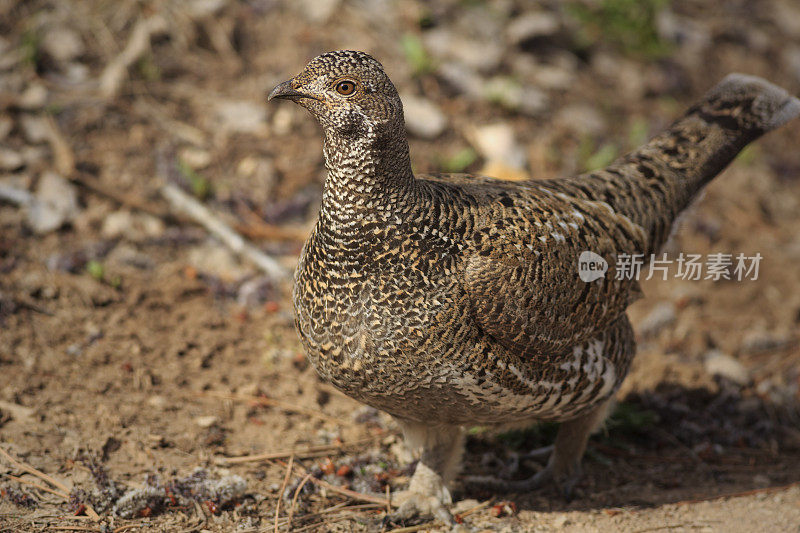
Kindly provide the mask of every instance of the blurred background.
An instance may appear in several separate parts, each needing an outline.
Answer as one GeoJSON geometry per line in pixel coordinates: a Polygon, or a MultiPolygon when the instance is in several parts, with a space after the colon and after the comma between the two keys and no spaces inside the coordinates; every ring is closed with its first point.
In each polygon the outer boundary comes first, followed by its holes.
{"type": "MultiPolygon", "coordinates": [[[[0,441],[38,468],[70,480],[105,515],[114,515],[115,498],[97,496],[97,464],[121,487],[136,487],[149,474],[180,476],[212,465],[215,457],[378,438],[373,444],[337,449],[327,464],[312,456],[305,465],[333,483],[379,493],[407,482],[391,423],[320,383],[303,358],[292,324],[289,277],[265,272],[223,245],[167,198],[165,187],[179,190],[291,272],[318,209],[325,175],[319,126],[299,107],[283,102],[266,103],[266,94],[321,52],[347,48],[367,51],[381,62],[402,95],[415,171],[474,172],[512,180],[564,176],[602,167],[662,129],[728,72],[756,74],[800,95],[800,5],[791,0],[724,0],[720,2],[654,0],[480,1],[301,0],[81,1],[0,0],[0,441]]],[[[486,507],[472,516],[483,527],[526,527],[532,523],[640,528],[662,523],[676,502],[785,485],[800,480],[800,124],[796,121],[747,148],[687,215],[666,250],[673,260],[681,252],[762,255],[757,281],[649,281],[643,283],[646,298],[630,308],[640,349],[609,430],[591,447],[584,497],[568,504],[548,492],[517,497],[518,514],[486,507]],[[591,514],[593,509],[642,504],[648,512],[591,514]]],[[[760,494],[706,508],[680,506],[685,521],[707,519],[734,532],[799,520],[797,486],[764,501],[760,494]]],[[[236,468],[248,486],[243,515],[256,532],[274,512],[285,467],[271,461],[236,468]]],[[[476,430],[469,443],[468,463],[475,472],[510,458],[553,435],[546,429],[502,435],[476,430]]],[[[241,518],[219,508],[180,516],[151,502],[129,515],[131,527],[185,527],[195,521],[222,529],[241,518]]],[[[66,508],[56,497],[1,479],[0,512],[17,527],[43,509],[66,508]]],[[[292,524],[314,529],[313,512],[340,501],[307,487],[292,524]]],[[[375,510],[351,510],[320,529],[372,529],[375,510]]]]}

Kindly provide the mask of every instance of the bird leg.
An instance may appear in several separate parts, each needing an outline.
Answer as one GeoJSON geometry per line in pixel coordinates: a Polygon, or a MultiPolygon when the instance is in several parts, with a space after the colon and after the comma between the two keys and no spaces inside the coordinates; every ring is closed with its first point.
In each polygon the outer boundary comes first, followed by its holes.
{"type": "Polygon", "coordinates": [[[392,516],[392,520],[406,520],[418,516],[432,516],[447,524],[454,524],[454,519],[446,507],[452,503],[449,485],[459,472],[464,448],[464,432],[459,426],[436,425],[408,420],[396,419],[402,429],[407,446],[415,453],[420,451],[420,458],[407,490],[398,493],[393,499],[400,503],[400,507],[392,516]]]}
{"type": "Polygon", "coordinates": [[[554,482],[560,491],[567,500],[571,499],[573,489],[582,476],[581,460],[586,448],[589,437],[604,421],[613,402],[608,400],[580,416],[562,423],[557,434],[555,442],[546,467],[531,477],[523,480],[504,480],[489,476],[473,476],[464,480],[468,483],[510,492],[526,492],[540,488],[549,482],[554,482]]]}

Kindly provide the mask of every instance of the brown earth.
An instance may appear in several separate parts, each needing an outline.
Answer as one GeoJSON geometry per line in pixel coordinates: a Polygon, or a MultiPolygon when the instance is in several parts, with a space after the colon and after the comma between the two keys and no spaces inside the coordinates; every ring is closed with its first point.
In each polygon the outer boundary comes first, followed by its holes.
{"type": "MultiPolygon", "coordinates": [[[[555,1],[539,6],[540,28],[519,41],[508,28],[533,12],[525,2],[227,2],[0,1],[0,185],[34,193],[48,170],[68,178],[80,201],[70,220],[56,231],[35,233],[26,208],[0,200],[0,443],[6,452],[66,485],[72,501],[29,484],[54,488],[3,458],[0,483],[0,531],[267,531],[277,522],[281,530],[376,531],[403,526],[384,522],[384,509],[309,482],[298,490],[306,468],[314,477],[373,496],[402,488],[411,470],[391,420],[350,400],[320,381],[304,361],[293,327],[289,281],[268,278],[172,210],[158,193],[166,181],[195,192],[218,216],[247,234],[272,233],[253,242],[291,269],[317,209],[324,172],[318,127],[300,108],[264,103],[266,92],[325,49],[365,48],[382,61],[402,93],[421,96],[440,108],[448,127],[433,139],[411,138],[416,170],[479,170],[492,163],[473,143],[473,129],[500,122],[511,127],[525,160],[511,175],[561,176],[607,160],[655,132],[723,75],[732,71],[758,74],[800,94],[800,10],[787,0],[731,1],[714,10],[702,2],[659,3],[655,37],[639,19],[633,30],[613,17],[595,13],[589,21],[555,1]],[[97,82],[145,17],[163,17],[166,24],[136,58],[112,94],[102,94],[97,82]],[[443,73],[451,64],[461,64],[482,83],[500,80],[517,88],[497,96],[474,96],[443,73]],[[463,45],[437,48],[430,32],[471,42],[486,65],[472,65],[463,45]],[[294,450],[292,475],[284,481],[291,454],[255,462],[224,464],[225,457],[294,450]],[[534,110],[514,101],[513,90],[534,86],[546,102],[534,110]],[[149,491],[159,496],[132,501],[128,517],[119,499],[149,491]],[[55,129],[39,137],[29,121],[46,124],[50,116],[55,129]],[[102,515],[99,524],[84,514],[86,503],[102,515]]],[[[630,308],[639,338],[639,353],[607,429],[592,439],[577,499],[567,503],[552,489],[529,494],[463,493],[456,510],[475,531],[799,531],[800,514],[800,122],[796,121],[747,150],[688,213],[666,251],[674,261],[680,252],[762,255],[758,280],[737,281],[654,279],[642,283],[646,297],[630,308]]],[[[520,432],[471,431],[465,471],[522,476],[538,467],[523,454],[552,440],[553,427],[520,432]]]]}

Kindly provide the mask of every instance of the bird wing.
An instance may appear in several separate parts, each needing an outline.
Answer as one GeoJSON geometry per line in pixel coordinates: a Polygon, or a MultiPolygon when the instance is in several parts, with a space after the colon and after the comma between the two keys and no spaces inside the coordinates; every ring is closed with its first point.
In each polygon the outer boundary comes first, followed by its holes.
{"type": "Polygon", "coordinates": [[[523,194],[508,194],[486,204],[476,224],[475,246],[465,262],[464,284],[477,321],[481,328],[504,346],[520,355],[555,354],[563,353],[589,339],[615,321],[641,293],[636,279],[618,278],[618,260],[625,254],[631,256],[642,251],[646,238],[644,230],[603,202],[564,194],[545,185],[533,185],[523,194]],[[579,260],[584,259],[584,271],[593,257],[582,254],[591,251],[598,266],[597,255],[608,264],[604,277],[584,282],[580,276],[579,260]]]}

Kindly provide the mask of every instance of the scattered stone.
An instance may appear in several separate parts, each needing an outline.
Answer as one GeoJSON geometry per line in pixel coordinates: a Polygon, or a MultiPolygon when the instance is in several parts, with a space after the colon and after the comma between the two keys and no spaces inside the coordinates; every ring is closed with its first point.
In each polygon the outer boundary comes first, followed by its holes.
{"type": "Polygon", "coordinates": [[[414,455],[410,449],[402,442],[394,442],[389,449],[389,453],[395,457],[397,461],[401,464],[407,464],[411,463],[414,459],[414,455]]]}
{"type": "Polygon", "coordinates": [[[35,200],[28,208],[28,223],[35,232],[41,234],[50,232],[59,228],[65,223],[71,221],[79,214],[80,210],[78,203],[77,193],[73,185],[59,175],[52,172],[45,172],[39,180],[35,195],[35,200]]]}
{"type": "MultiPolygon", "coordinates": [[[[800,385],[797,381],[797,377],[792,378],[788,376],[774,376],[759,381],[756,386],[756,391],[759,396],[765,398],[775,406],[785,406],[796,405],[798,394],[800,394],[800,385]]],[[[796,435],[797,441],[800,445],[800,430],[796,435]]]]}
{"type": "Polygon", "coordinates": [[[67,27],[58,27],[54,28],[49,28],[45,33],[41,42],[41,47],[44,52],[52,58],[59,62],[68,62],[82,55],[85,50],[84,44],[77,32],[67,27]]]}
{"type": "Polygon", "coordinates": [[[211,515],[219,514],[223,510],[233,508],[246,496],[247,482],[239,476],[235,475],[226,476],[219,479],[211,479],[207,471],[198,468],[194,473],[185,478],[162,482],[158,475],[149,475],[141,488],[131,488],[122,494],[120,490],[104,491],[105,501],[95,503],[95,507],[101,509],[113,504],[110,513],[123,518],[133,518],[155,514],[171,509],[184,509],[203,504],[211,515]]]}
{"type": "Polygon", "coordinates": [[[226,6],[230,2],[227,0],[192,0],[185,3],[187,12],[191,14],[192,18],[202,18],[215,15],[226,6]]]}
{"type": "Polygon", "coordinates": [[[736,359],[718,350],[712,350],[707,352],[704,358],[704,367],[709,374],[725,378],[739,385],[746,385],[750,380],[750,375],[746,368],[736,359]]]}
{"type": "Polygon", "coordinates": [[[525,13],[512,21],[506,28],[506,36],[511,43],[517,44],[531,39],[553,35],[559,30],[559,20],[554,14],[533,11],[525,13]]]}
{"type": "Polygon", "coordinates": [[[75,357],[79,357],[83,352],[83,347],[78,343],[73,343],[68,346],[65,351],[68,356],[75,357]]]}
{"type": "Polygon", "coordinates": [[[432,139],[437,137],[444,132],[447,125],[447,119],[438,106],[429,100],[424,98],[404,93],[401,97],[403,103],[404,113],[407,128],[411,134],[424,139],[432,139]]]}
{"type": "Polygon", "coordinates": [[[259,383],[255,381],[237,387],[236,392],[237,394],[247,396],[259,396],[261,393],[259,383]]]}
{"type": "Polygon", "coordinates": [[[252,270],[243,265],[227,248],[213,241],[202,245],[191,248],[188,254],[189,263],[201,272],[210,274],[219,277],[222,281],[232,282],[242,279],[251,274],[252,270]]]}
{"type": "Polygon", "coordinates": [[[512,181],[520,181],[530,179],[530,176],[528,172],[522,168],[511,166],[499,160],[488,160],[478,172],[481,175],[488,176],[503,180],[512,181]]]}
{"type": "Polygon", "coordinates": [[[8,148],[4,148],[0,147],[0,170],[11,171],[18,170],[24,166],[24,160],[21,154],[18,152],[8,148]]]}
{"type": "Polygon", "coordinates": [[[161,237],[165,230],[165,225],[161,220],[149,214],[136,212],[136,213],[126,210],[121,210],[108,214],[102,223],[101,233],[104,238],[113,239],[121,237],[134,242],[140,242],[161,237]]]}
{"type": "Polygon", "coordinates": [[[467,97],[474,99],[482,99],[484,82],[472,69],[457,63],[444,63],[439,67],[438,72],[441,77],[456,90],[467,97]]]}
{"type": "Polygon", "coordinates": [[[45,118],[38,115],[25,114],[21,115],[19,123],[23,134],[27,141],[36,144],[46,142],[50,135],[50,129],[45,118]]]}
{"type": "Polygon", "coordinates": [[[190,167],[195,170],[199,170],[207,167],[211,163],[212,157],[208,151],[200,148],[192,147],[185,147],[179,151],[179,158],[190,167]]]}
{"type": "Polygon", "coordinates": [[[535,87],[523,86],[508,77],[493,77],[484,87],[484,93],[487,99],[498,103],[508,109],[521,112],[530,115],[535,115],[541,112],[547,107],[548,99],[547,95],[535,87]]]}
{"type": "Polygon", "coordinates": [[[163,396],[158,395],[154,395],[147,399],[147,404],[151,407],[158,409],[163,409],[168,404],[167,399],[163,396]]]}
{"type": "Polygon", "coordinates": [[[313,23],[323,23],[329,20],[332,14],[338,9],[341,0],[300,0],[298,3],[300,7],[300,12],[304,15],[306,19],[313,23]]]}
{"type": "Polygon", "coordinates": [[[454,504],[451,510],[453,515],[457,515],[464,512],[474,508],[481,503],[477,500],[473,499],[464,499],[459,501],[454,504]]]}
{"type": "Polygon", "coordinates": [[[239,161],[236,171],[239,176],[250,180],[254,180],[260,184],[263,184],[271,188],[276,178],[276,173],[274,165],[270,159],[266,158],[261,158],[250,156],[246,156],[239,161]]]}
{"type": "Polygon", "coordinates": [[[762,330],[754,330],[746,333],[742,341],[742,352],[750,354],[761,353],[782,348],[792,342],[789,336],[762,330]]]}
{"type": "Polygon", "coordinates": [[[638,326],[638,331],[641,336],[646,338],[656,336],[660,331],[674,323],[677,317],[675,304],[668,301],[658,303],[640,322],[638,326]]]}
{"type": "Polygon", "coordinates": [[[577,73],[578,59],[572,54],[563,51],[548,58],[548,63],[539,62],[532,56],[528,54],[515,54],[511,59],[512,67],[518,78],[525,80],[525,85],[532,85],[547,90],[566,90],[574,84],[577,73]]]}
{"type": "Polygon", "coordinates": [[[606,128],[606,124],[604,119],[594,107],[583,104],[574,104],[563,107],[555,116],[553,122],[558,127],[579,135],[598,135],[604,132],[606,128]]]}
{"type": "Polygon", "coordinates": [[[499,123],[490,125],[470,128],[467,132],[468,139],[487,161],[498,161],[510,167],[520,169],[524,168],[526,162],[524,151],[518,143],[512,125],[505,123],[499,123]]]}
{"type": "Polygon", "coordinates": [[[245,156],[238,164],[236,170],[237,176],[246,180],[247,186],[247,197],[256,205],[264,205],[274,200],[273,192],[277,181],[277,173],[274,164],[269,158],[261,157],[245,156]]]}
{"type": "Polygon", "coordinates": [[[74,62],[65,64],[62,68],[62,71],[66,80],[72,83],[76,84],[87,81],[90,75],[90,70],[88,66],[82,63],[74,62]]]}
{"type": "Polygon", "coordinates": [[[568,518],[568,515],[564,514],[558,514],[554,519],[552,523],[552,527],[556,530],[560,530],[571,523],[568,518]]]}
{"type": "Polygon", "coordinates": [[[43,108],[47,101],[48,93],[44,85],[37,83],[31,83],[20,95],[17,101],[17,104],[20,108],[28,110],[37,110],[43,108]]]}
{"type": "Polygon", "coordinates": [[[444,60],[458,62],[478,72],[491,72],[497,69],[502,61],[504,49],[498,41],[478,39],[473,35],[462,35],[447,28],[443,28],[426,32],[423,37],[425,45],[431,54],[444,60]]]}
{"type": "Polygon", "coordinates": [[[215,425],[219,423],[219,417],[212,415],[206,416],[199,416],[194,418],[195,423],[201,428],[208,428],[215,425]]]}
{"type": "Polygon", "coordinates": [[[133,267],[142,270],[149,270],[155,268],[156,264],[151,256],[142,252],[127,244],[120,244],[114,248],[108,256],[107,261],[113,265],[124,265],[133,267]]]}
{"type": "Polygon", "coordinates": [[[263,136],[267,135],[266,112],[265,106],[246,101],[220,101],[215,106],[216,117],[222,129],[227,132],[238,133],[245,133],[263,136]]]}
{"type": "Polygon", "coordinates": [[[274,134],[278,136],[283,136],[289,134],[294,123],[296,114],[299,110],[294,106],[279,106],[273,113],[271,127],[274,134]]]}

